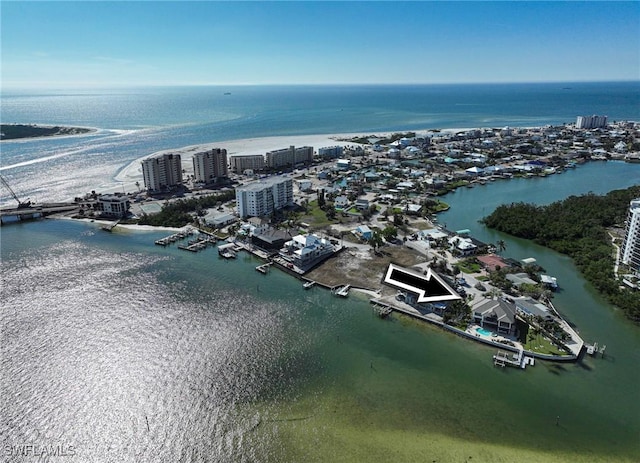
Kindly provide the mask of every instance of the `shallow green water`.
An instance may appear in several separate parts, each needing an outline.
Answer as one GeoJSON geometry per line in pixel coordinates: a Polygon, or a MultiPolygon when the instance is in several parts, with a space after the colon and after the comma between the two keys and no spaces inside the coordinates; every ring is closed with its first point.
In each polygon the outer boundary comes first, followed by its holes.
{"type": "MultiPolygon", "coordinates": [[[[56,301],[56,292],[44,285],[41,304],[37,298],[39,284],[28,289],[25,285],[38,275],[35,262],[53,261],[50,272],[77,273],[78,284],[87,298],[73,320],[91,315],[105,321],[105,330],[130,330],[113,323],[137,315],[133,309],[119,312],[120,302],[106,312],[104,295],[117,296],[99,285],[114,279],[124,292],[124,304],[140,305],[145,312],[133,334],[122,340],[138,347],[149,343],[159,352],[159,375],[146,396],[118,406],[132,414],[116,432],[120,439],[148,439],[144,461],[153,461],[153,451],[179,449],[166,458],[177,459],[194,449],[219,461],[531,461],[639,461],[640,407],[639,395],[640,331],[607,306],[577,274],[567,258],[524,241],[499,236],[507,242],[505,254],[515,258],[535,257],[561,284],[554,303],[578,328],[586,339],[608,345],[605,359],[587,358],[579,364],[538,363],[525,371],[494,368],[491,357],[495,350],[396,314],[384,321],[375,316],[367,299],[353,294],[345,301],[319,288],[304,291],[300,282],[274,269],[264,276],[253,269],[260,262],[242,253],[236,261],[221,260],[213,248],[197,254],[152,245],[154,240],[168,233],[119,231],[104,233],[95,224],[43,221],[2,228],[3,290],[10,300],[21,301],[29,293],[29,305],[3,308],[3,324],[11,329],[14,318],[44,316],[45,327],[57,313],[49,310],[57,304],[64,313],[66,301],[56,301]],[[90,261],[94,250],[113,257],[112,264],[79,266],[84,259],[90,261]],[[127,426],[148,413],[151,421],[149,436],[127,426]],[[123,265],[131,260],[150,260],[139,268],[123,265]],[[166,377],[178,364],[181,368],[169,383],[166,377]],[[17,279],[8,274],[6,268],[20,273],[17,279]]],[[[562,194],[583,188],[582,181],[594,175],[614,175],[620,187],[636,182],[640,166],[594,163],[558,177],[496,183],[471,190],[463,189],[445,199],[453,208],[440,219],[453,229],[470,228],[478,239],[495,242],[496,234],[476,224],[484,209],[491,211],[496,198],[551,198],[561,183],[562,194]]],[[[4,348],[22,352],[41,347],[25,338],[8,336],[4,348]]],[[[54,422],[48,424],[56,435],[77,436],[74,424],[54,422]]],[[[96,395],[73,400],[85,413],[102,424],[91,411],[96,395]]],[[[112,431],[85,425],[82,435],[112,431]]],[[[3,384],[7,398],[18,392],[13,384],[3,384]]],[[[135,398],[136,381],[121,392],[135,398]]],[[[3,408],[22,417],[11,402],[3,401],[3,408]]],[[[81,335],[72,330],[70,336],[79,336],[72,346],[82,346],[81,335]]],[[[65,410],[65,402],[53,394],[58,408],[65,410]]],[[[112,389],[104,389],[99,397],[104,401],[112,389]]],[[[86,364],[103,361],[100,353],[86,364]]],[[[97,373],[96,382],[111,378],[97,373]]],[[[29,388],[29,381],[22,380],[20,388],[29,388]]],[[[89,454],[101,462],[100,452],[89,454]]],[[[104,349],[111,344],[104,335],[104,349]]]]}

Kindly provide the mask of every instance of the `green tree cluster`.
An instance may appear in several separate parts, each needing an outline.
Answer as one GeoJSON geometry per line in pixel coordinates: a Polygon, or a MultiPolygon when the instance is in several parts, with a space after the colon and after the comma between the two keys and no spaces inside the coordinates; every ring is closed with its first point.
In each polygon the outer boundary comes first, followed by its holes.
{"type": "Polygon", "coordinates": [[[235,198],[235,193],[232,189],[217,194],[186,199],[179,199],[175,201],[165,203],[159,213],[155,214],[144,214],[140,219],[138,223],[142,225],[162,226],[171,227],[181,227],[193,222],[193,218],[191,214],[209,208],[218,206],[220,204],[235,198]]]}
{"type": "Polygon", "coordinates": [[[489,227],[519,237],[529,239],[541,245],[548,247],[571,257],[585,278],[612,303],[624,311],[627,317],[636,322],[640,322],[640,293],[621,288],[613,273],[614,261],[614,250],[606,229],[615,225],[622,226],[626,217],[630,201],[640,196],[640,185],[625,189],[612,191],[606,195],[601,196],[591,193],[579,196],[573,196],[546,206],[540,206],[524,203],[515,203],[500,206],[491,214],[481,220],[489,227]]]}
{"type": "Polygon", "coordinates": [[[443,316],[443,322],[450,325],[465,329],[471,320],[471,310],[468,304],[462,300],[457,300],[448,304],[443,316]]]}

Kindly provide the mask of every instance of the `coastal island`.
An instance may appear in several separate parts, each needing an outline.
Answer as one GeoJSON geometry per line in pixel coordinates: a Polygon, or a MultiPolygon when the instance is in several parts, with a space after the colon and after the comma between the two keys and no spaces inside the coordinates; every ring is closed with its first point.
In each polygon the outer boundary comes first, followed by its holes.
{"type": "Polygon", "coordinates": [[[29,138],[36,138],[58,136],[64,136],[81,135],[93,132],[95,129],[79,127],[57,126],[47,126],[31,124],[0,124],[0,140],[11,140],[29,138]]]}
{"type": "MultiPolygon", "coordinates": [[[[106,231],[125,224],[195,230],[197,236],[178,249],[197,252],[222,239],[229,242],[218,247],[222,258],[231,258],[239,251],[247,251],[265,262],[256,269],[266,274],[271,265],[300,279],[306,289],[320,285],[345,298],[353,290],[368,295],[382,317],[395,312],[428,322],[459,335],[515,353],[517,361],[500,351],[493,357],[497,365],[525,366],[532,357],[561,361],[576,361],[585,347],[597,354],[596,346],[588,346],[551,304],[557,281],[531,258],[520,262],[502,256],[504,242],[484,243],[470,235],[469,230],[449,230],[436,216],[449,206],[439,197],[458,188],[472,188],[492,182],[558,175],[585,162],[615,159],[631,162],[638,160],[637,123],[619,122],[606,128],[587,130],[570,125],[524,128],[437,130],[383,134],[296,137],[277,137],[253,140],[267,155],[250,154],[233,142],[225,143],[226,148],[210,145],[188,147],[156,153],[125,168],[119,175],[136,184],[137,193],[91,194],[76,198],[76,219],[113,219],[106,231]],[[141,187],[142,169],[152,169],[157,164],[174,173],[171,182],[141,187]],[[258,212],[247,209],[247,196],[284,198],[265,203],[258,212]],[[310,143],[332,144],[314,150],[310,143]],[[205,174],[207,162],[218,167],[205,174]],[[297,149],[294,139],[308,143],[297,149]]],[[[179,239],[173,236],[155,242],[167,247],[179,239]]]]}

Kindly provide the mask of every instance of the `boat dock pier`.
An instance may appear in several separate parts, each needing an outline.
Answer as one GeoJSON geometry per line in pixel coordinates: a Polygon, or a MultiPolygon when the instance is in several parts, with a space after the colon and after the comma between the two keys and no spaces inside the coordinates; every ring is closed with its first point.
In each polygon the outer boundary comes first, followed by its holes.
{"type": "Polygon", "coordinates": [[[237,252],[235,243],[226,243],[228,244],[221,245],[218,247],[218,251],[219,255],[220,256],[226,259],[234,259],[238,256],[236,254],[237,252]]]}
{"type": "Polygon", "coordinates": [[[178,245],[179,249],[193,252],[197,252],[204,249],[209,245],[215,245],[216,239],[211,237],[203,238],[198,237],[198,238],[189,241],[187,245],[178,245]]]}
{"type": "Polygon", "coordinates": [[[601,345],[603,346],[599,347],[597,342],[592,343],[594,344],[585,344],[584,346],[586,349],[586,353],[592,356],[596,356],[599,352],[603,358],[606,347],[606,345],[601,345]]]}
{"type": "Polygon", "coordinates": [[[101,227],[102,230],[110,232],[120,223],[120,219],[115,222],[110,224],[106,224],[101,227]]]}
{"type": "Polygon", "coordinates": [[[506,366],[511,366],[523,369],[528,365],[534,366],[535,362],[534,358],[532,357],[525,356],[523,350],[519,350],[517,354],[511,354],[511,357],[507,352],[499,350],[493,357],[494,361],[494,366],[499,366],[504,368],[506,366]]]}
{"type": "Polygon", "coordinates": [[[351,287],[350,285],[346,285],[344,286],[339,286],[335,288],[332,290],[333,294],[334,294],[341,297],[347,297],[350,289],[351,287]]]}
{"type": "Polygon", "coordinates": [[[377,315],[381,318],[385,318],[391,314],[393,310],[391,307],[382,305],[375,305],[373,309],[376,314],[377,315]]]}
{"type": "Polygon", "coordinates": [[[267,274],[271,265],[272,265],[272,262],[267,262],[267,263],[260,265],[255,268],[256,270],[257,271],[263,274],[267,274]]]}
{"type": "Polygon", "coordinates": [[[194,233],[192,229],[186,229],[188,230],[181,231],[155,241],[156,245],[166,246],[177,241],[185,239],[187,236],[191,236],[194,233]]]}

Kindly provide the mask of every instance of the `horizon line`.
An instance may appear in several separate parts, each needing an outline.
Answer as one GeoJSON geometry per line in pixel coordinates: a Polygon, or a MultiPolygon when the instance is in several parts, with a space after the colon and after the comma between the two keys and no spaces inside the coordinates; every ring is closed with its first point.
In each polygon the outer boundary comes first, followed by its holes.
{"type": "Polygon", "coordinates": [[[345,87],[352,86],[433,86],[456,85],[462,86],[467,85],[520,85],[543,84],[579,84],[602,83],[640,83],[640,79],[598,79],[596,80],[559,80],[537,81],[488,81],[466,82],[367,82],[357,83],[353,82],[313,83],[251,83],[247,82],[237,83],[109,83],[91,83],[32,85],[21,83],[0,83],[0,92],[7,90],[64,90],[134,88],[164,88],[197,87],[322,87],[341,86],[345,87]]]}

